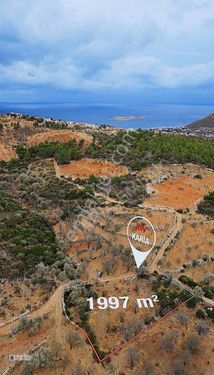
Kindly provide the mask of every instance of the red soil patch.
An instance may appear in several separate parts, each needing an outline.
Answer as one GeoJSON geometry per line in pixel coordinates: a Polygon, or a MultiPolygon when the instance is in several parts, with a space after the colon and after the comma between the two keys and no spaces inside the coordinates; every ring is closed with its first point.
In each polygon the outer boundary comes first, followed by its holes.
{"type": "Polygon", "coordinates": [[[32,136],[28,137],[27,142],[29,146],[36,145],[46,142],[64,142],[64,143],[68,142],[73,139],[74,139],[78,142],[83,139],[84,141],[84,146],[86,147],[90,144],[92,143],[92,137],[89,135],[84,133],[76,132],[69,130],[52,130],[45,132],[32,135],[32,136]]]}
{"type": "Polygon", "coordinates": [[[0,143],[0,160],[8,161],[16,157],[16,152],[11,148],[6,146],[2,143],[0,143]]]}
{"type": "Polygon", "coordinates": [[[166,181],[154,185],[154,188],[157,194],[155,197],[151,198],[146,202],[153,204],[159,204],[165,206],[172,207],[176,209],[180,208],[184,209],[191,206],[194,202],[202,197],[210,191],[214,189],[214,174],[210,174],[202,179],[198,179],[187,176],[183,176],[176,178],[170,179],[166,181]]]}
{"type": "Polygon", "coordinates": [[[81,178],[85,179],[92,175],[103,177],[109,177],[113,176],[124,175],[128,173],[128,169],[126,167],[122,166],[118,166],[112,163],[99,160],[89,159],[82,159],[77,161],[73,161],[68,164],[64,165],[58,165],[57,167],[57,171],[56,171],[58,175],[64,175],[75,178],[81,178]]]}
{"type": "MultiPolygon", "coordinates": [[[[181,267],[185,263],[191,263],[193,259],[197,259],[201,258],[206,254],[212,257],[213,251],[213,245],[214,235],[212,234],[213,222],[211,221],[206,223],[199,220],[199,217],[195,215],[194,221],[187,221],[182,232],[179,238],[174,245],[166,255],[166,261],[162,267],[165,271],[169,271],[177,269],[181,267]]],[[[191,272],[195,271],[195,275],[197,275],[197,270],[206,269],[209,263],[205,263],[204,265],[194,267],[189,270],[191,272]]],[[[210,271],[213,272],[214,270],[214,264],[210,262],[211,267],[210,271]]],[[[194,279],[196,281],[195,276],[194,279]]]]}

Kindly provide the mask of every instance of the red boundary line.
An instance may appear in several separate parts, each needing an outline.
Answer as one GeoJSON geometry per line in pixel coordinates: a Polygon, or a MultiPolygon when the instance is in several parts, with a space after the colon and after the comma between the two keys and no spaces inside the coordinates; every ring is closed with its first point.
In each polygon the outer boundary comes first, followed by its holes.
{"type": "Polygon", "coordinates": [[[179,308],[187,303],[192,297],[189,298],[189,299],[184,302],[183,302],[180,304],[175,308],[166,314],[155,322],[151,324],[147,327],[131,338],[125,343],[118,347],[114,349],[108,354],[104,357],[105,358],[100,359],[100,363],[101,363],[111,356],[111,355],[116,353],[120,351],[127,346],[141,335],[146,332],[154,326],[170,315],[179,308]]]}
{"type": "MultiPolygon", "coordinates": [[[[142,330],[123,344],[119,346],[112,349],[104,358],[100,358],[100,357],[95,348],[89,336],[85,330],[74,322],[69,319],[69,321],[77,327],[84,335],[87,339],[99,363],[101,363],[108,359],[109,357],[125,348],[127,346],[133,341],[135,340],[153,327],[160,322],[169,316],[178,309],[186,304],[190,299],[194,297],[192,293],[192,296],[185,301],[181,303],[172,310],[167,313],[162,317],[142,330]]],[[[155,276],[161,277],[163,276],[159,275],[155,274],[155,276]]],[[[186,289],[189,293],[191,293],[190,291],[186,289]]]]}

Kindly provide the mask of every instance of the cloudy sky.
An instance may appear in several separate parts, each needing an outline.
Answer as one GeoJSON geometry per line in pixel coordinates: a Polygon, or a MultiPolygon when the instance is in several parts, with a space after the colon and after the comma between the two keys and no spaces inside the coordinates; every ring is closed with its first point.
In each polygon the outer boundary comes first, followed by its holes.
{"type": "Polygon", "coordinates": [[[212,103],[214,92],[214,0],[208,0],[65,0],[1,0],[0,23],[0,101],[77,100],[102,99],[110,100],[115,97],[128,98],[146,97],[150,100],[167,100],[212,103]]]}

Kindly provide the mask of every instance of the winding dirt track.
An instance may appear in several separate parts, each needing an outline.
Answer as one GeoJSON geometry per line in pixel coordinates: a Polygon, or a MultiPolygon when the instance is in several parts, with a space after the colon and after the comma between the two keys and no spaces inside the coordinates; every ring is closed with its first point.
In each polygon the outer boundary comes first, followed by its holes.
{"type": "Polygon", "coordinates": [[[163,257],[164,253],[173,240],[176,238],[177,234],[181,231],[183,227],[182,222],[182,215],[180,214],[175,210],[174,209],[163,206],[150,206],[146,204],[143,205],[138,207],[150,208],[154,211],[166,211],[175,215],[176,219],[176,223],[170,235],[162,245],[157,254],[153,262],[150,267],[151,274],[155,271],[160,271],[158,268],[158,261],[163,257]]]}
{"type": "MultiPolygon", "coordinates": [[[[62,293],[67,284],[66,284],[59,286],[47,302],[37,310],[30,313],[26,315],[32,319],[36,318],[38,316],[42,316],[50,312],[55,310],[58,318],[59,307],[58,305],[62,306],[61,305],[61,301],[62,293]],[[60,300],[60,304],[56,303],[60,300]]],[[[10,330],[14,327],[17,326],[17,321],[14,321],[0,328],[0,336],[2,336],[7,335],[10,330]]]]}

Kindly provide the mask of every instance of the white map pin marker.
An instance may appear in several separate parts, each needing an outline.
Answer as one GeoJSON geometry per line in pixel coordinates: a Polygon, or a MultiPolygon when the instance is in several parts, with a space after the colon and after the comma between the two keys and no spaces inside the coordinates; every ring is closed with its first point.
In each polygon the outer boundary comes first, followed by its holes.
{"type": "Polygon", "coordinates": [[[145,260],[154,247],[156,242],[156,233],[154,227],[149,220],[141,216],[134,216],[129,222],[127,228],[127,235],[130,246],[138,269],[145,260]]]}

